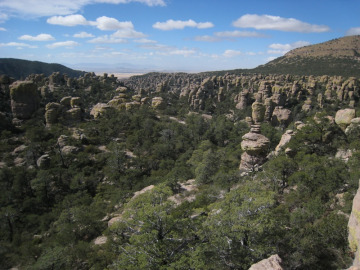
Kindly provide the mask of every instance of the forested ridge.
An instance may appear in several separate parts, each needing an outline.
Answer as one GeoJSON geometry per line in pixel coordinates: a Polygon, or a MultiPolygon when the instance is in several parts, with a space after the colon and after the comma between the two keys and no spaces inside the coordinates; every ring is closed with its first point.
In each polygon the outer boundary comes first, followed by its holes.
{"type": "Polygon", "coordinates": [[[239,75],[207,76],[199,74],[150,74],[119,82],[114,76],[89,74],[73,79],[55,72],[50,78],[43,75],[31,75],[22,83],[5,76],[1,77],[0,126],[1,130],[0,269],[132,269],[247,269],[253,264],[274,254],[280,255],[283,269],[343,269],[351,265],[355,250],[349,246],[347,223],[360,176],[360,135],[359,108],[360,82],[358,78],[278,75],[239,75]]]}

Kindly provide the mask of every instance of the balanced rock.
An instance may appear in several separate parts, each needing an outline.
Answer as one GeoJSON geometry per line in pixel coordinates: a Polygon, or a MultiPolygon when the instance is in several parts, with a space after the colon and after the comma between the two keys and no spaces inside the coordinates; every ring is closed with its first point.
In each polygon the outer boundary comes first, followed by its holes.
{"type": "Polygon", "coordinates": [[[239,169],[243,172],[253,171],[256,167],[262,165],[266,160],[266,155],[270,143],[269,139],[264,136],[265,135],[260,134],[260,125],[252,125],[249,133],[246,134],[242,137],[241,148],[246,152],[241,155],[241,161],[239,169]]]}
{"type": "Polygon", "coordinates": [[[255,123],[260,123],[264,121],[264,117],[266,108],[265,107],[261,102],[255,101],[252,105],[252,118],[255,123]]]}
{"type": "Polygon", "coordinates": [[[17,81],[11,85],[10,93],[11,99],[11,108],[14,118],[23,119],[29,119],[34,112],[38,109],[40,102],[40,98],[38,93],[36,84],[31,81],[17,81]]]}

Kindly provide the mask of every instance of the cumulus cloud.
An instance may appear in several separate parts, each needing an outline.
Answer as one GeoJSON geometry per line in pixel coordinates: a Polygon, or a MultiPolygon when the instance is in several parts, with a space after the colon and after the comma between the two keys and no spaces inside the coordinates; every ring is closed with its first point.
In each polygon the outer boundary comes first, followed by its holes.
{"type": "Polygon", "coordinates": [[[30,48],[37,48],[37,46],[33,46],[28,44],[15,42],[11,42],[7,43],[0,43],[0,47],[16,47],[21,48],[25,47],[30,48]]]}
{"type": "Polygon", "coordinates": [[[8,14],[35,17],[49,16],[62,15],[67,15],[76,13],[81,10],[86,6],[92,4],[98,3],[117,4],[126,4],[135,2],[144,4],[148,6],[165,6],[166,4],[165,0],[63,0],[59,1],[39,0],[0,0],[0,21],[1,19],[1,14],[8,14]]]}
{"type": "Polygon", "coordinates": [[[285,18],[277,16],[265,15],[250,14],[246,14],[241,17],[233,22],[233,26],[241,28],[254,28],[260,30],[275,30],[291,32],[301,32],[305,33],[316,32],[327,32],[331,29],[325,25],[319,25],[311,24],[292,18],[285,18]]]}
{"type": "Polygon", "coordinates": [[[133,29],[134,27],[132,23],[133,22],[128,21],[122,22],[118,21],[117,19],[104,16],[97,18],[95,22],[89,22],[89,24],[96,26],[98,29],[103,30],[115,30],[128,28],[133,29]]]}
{"type": "Polygon", "coordinates": [[[89,23],[82,15],[76,14],[75,15],[61,16],[54,16],[52,17],[47,19],[47,23],[57,25],[68,26],[70,27],[80,25],[88,25],[89,23]]]}
{"type": "Polygon", "coordinates": [[[229,50],[231,49],[227,50],[223,53],[224,58],[225,57],[230,57],[228,58],[238,56],[244,54],[240,51],[234,50],[229,50]]]}
{"type": "Polygon", "coordinates": [[[48,34],[40,34],[36,36],[26,35],[21,36],[17,39],[23,40],[34,41],[48,41],[55,40],[55,39],[52,35],[48,34]]]}
{"type": "Polygon", "coordinates": [[[5,28],[1,27],[0,26],[0,31],[7,31],[5,28]]]}
{"type": "Polygon", "coordinates": [[[133,29],[128,28],[126,29],[121,29],[112,34],[113,37],[116,38],[142,38],[146,37],[146,35],[140,32],[138,32],[133,29]]]}
{"type": "Polygon", "coordinates": [[[170,30],[179,29],[183,29],[186,27],[191,27],[201,29],[210,28],[214,27],[213,23],[209,22],[202,22],[198,23],[193,20],[190,19],[186,21],[176,20],[176,21],[171,19],[164,22],[155,22],[157,23],[153,24],[153,28],[166,31],[170,30]]]}
{"type": "Polygon", "coordinates": [[[90,38],[94,37],[94,35],[90,33],[84,32],[79,32],[81,33],[77,33],[73,35],[73,37],[78,38],[90,38]]]}
{"type": "Polygon", "coordinates": [[[53,48],[64,47],[71,48],[79,45],[79,43],[74,41],[65,41],[63,42],[56,42],[52,44],[47,45],[48,48],[53,48]]]}
{"type": "Polygon", "coordinates": [[[284,44],[276,43],[269,45],[270,50],[268,50],[268,53],[271,54],[280,54],[282,55],[293,49],[301,47],[310,45],[310,43],[306,41],[299,41],[289,44],[284,44]]]}
{"type": "Polygon", "coordinates": [[[346,33],[347,36],[356,35],[360,35],[360,27],[353,27],[355,28],[350,28],[346,33]]]}

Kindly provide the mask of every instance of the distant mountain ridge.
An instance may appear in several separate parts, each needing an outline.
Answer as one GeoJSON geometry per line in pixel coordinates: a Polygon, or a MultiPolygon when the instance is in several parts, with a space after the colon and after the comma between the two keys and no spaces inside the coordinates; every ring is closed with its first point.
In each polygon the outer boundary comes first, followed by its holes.
{"type": "Polygon", "coordinates": [[[3,74],[7,75],[16,79],[23,79],[31,74],[45,74],[45,76],[49,76],[54,72],[59,72],[63,74],[66,74],[70,77],[78,77],[84,74],[84,71],[74,70],[63,65],[51,63],[51,64],[38,61],[31,61],[19,59],[9,58],[0,58],[0,75],[3,74]]]}

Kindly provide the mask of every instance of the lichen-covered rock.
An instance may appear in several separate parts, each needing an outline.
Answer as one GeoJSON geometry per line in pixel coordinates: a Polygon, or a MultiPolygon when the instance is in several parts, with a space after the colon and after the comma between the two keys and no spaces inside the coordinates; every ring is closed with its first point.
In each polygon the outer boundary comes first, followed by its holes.
{"type": "Polygon", "coordinates": [[[263,164],[266,160],[266,155],[270,143],[269,139],[264,136],[260,134],[260,125],[252,125],[250,132],[246,134],[242,137],[241,148],[246,152],[242,154],[239,170],[243,172],[253,171],[257,167],[263,164]]]}
{"type": "Polygon", "coordinates": [[[61,111],[61,104],[52,102],[53,103],[48,103],[45,108],[45,116],[46,124],[48,127],[56,123],[58,120],[59,115],[61,111]]]}
{"type": "Polygon", "coordinates": [[[65,119],[66,119],[68,123],[76,123],[81,121],[81,119],[82,113],[81,108],[76,107],[78,108],[73,108],[65,112],[65,119]]]}
{"type": "Polygon", "coordinates": [[[264,117],[266,108],[265,107],[261,102],[255,101],[252,105],[252,118],[255,124],[258,123],[260,123],[264,121],[264,117]]]}
{"type": "Polygon", "coordinates": [[[153,108],[156,109],[164,109],[165,107],[165,103],[162,97],[155,97],[153,98],[151,103],[153,108]]]}
{"type": "Polygon", "coordinates": [[[282,261],[279,255],[275,254],[268,258],[261,261],[257,263],[252,265],[249,269],[250,270],[283,270],[282,266],[281,265],[282,261]]]}
{"type": "Polygon", "coordinates": [[[349,246],[352,252],[354,253],[355,257],[353,262],[353,266],[355,266],[360,267],[360,184],[359,182],[359,187],[353,201],[352,209],[348,224],[349,236],[348,235],[349,246]]]}
{"type": "Polygon", "coordinates": [[[103,103],[98,103],[91,109],[90,113],[95,119],[99,117],[105,113],[111,110],[113,108],[107,104],[103,103]]]}
{"type": "Polygon", "coordinates": [[[280,141],[276,147],[275,150],[275,155],[278,155],[283,148],[284,150],[285,145],[289,143],[291,139],[295,134],[293,130],[287,130],[282,136],[280,141]]]}
{"type": "Polygon", "coordinates": [[[350,125],[345,129],[345,134],[348,136],[355,132],[360,134],[360,117],[356,117],[358,118],[353,118],[351,121],[350,125]]]}
{"type": "Polygon", "coordinates": [[[63,97],[60,101],[60,104],[67,108],[70,108],[71,106],[71,101],[72,97],[70,96],[65,96],[67,97],[63,97]]]}
{"type": "Polygon", "coordinates": [[[73,154],[77,154],[80,150],[78,147],[74,146],[69,146],[67,145],[61,148],[61,150],[62,154],[67,155],[73,154]]]}
{"type": "Polygon", "coordinates": [[[284,108],[280,106],[278,106],[274,109],[271,120],[273,126],[287,126],[291,123],[292,119],[291,114],[291,110],[284,108]]]}
{"type": "Polygon", "coordinates": [[[10,91],[11,101],[11,108],[14,118],[23,119],[29,119],[34,112],[38,109],[40,102],[40,98],[38,93],[36,84],[31,81],[17,81],[11,85],[10,91]]]}
{"type": "Polygon", "coordinates": [[[79,97],[72,97],[70,101],[70,104],[71,108],[76,108],[81,107],[81,98],[79,97]]]}
{"type": "Polygon", "coordinates": [[[47,154],[42,155],[40,158],[38,158],[36,163],[39,168],[41,169],[45,169],[49,167],[50,166],[50,162],[51,160],[49,155],[47,154]]]}
{"type": "Polygon", "coordinates": [[[132,101],[134,102],[129,102],[125,104],[125,107],[127,111],[135,110],[139,108],[141,105],[141,103],[136,101],[132,101]]]}
{"type": "Polygon", "coordinates": [[[302,110],[305,112],[309,112],[312,108],[312,102],[311,97],[307,97],[307,98],[302,107],[302,110]]]}
{"type": "Polygon", "coordinates": [[[344,130],[346,129],[346,127],[350,125],[353,118],[355,118],[355,109],[353,109],[347,108],[349,109],[345,109],[337,111],[335,118],[335,123],[338,125],[344,130]]]}

